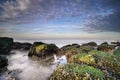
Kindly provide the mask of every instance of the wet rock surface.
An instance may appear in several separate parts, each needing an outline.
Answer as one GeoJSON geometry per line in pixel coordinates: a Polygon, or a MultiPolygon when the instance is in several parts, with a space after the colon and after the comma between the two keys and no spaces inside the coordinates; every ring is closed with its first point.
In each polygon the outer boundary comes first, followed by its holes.
{"type": "Polygon", "coordinates": [[[12,49],[21,50],[25,51],[23,50],[29,50],[32,45],[31,43],[23,43],[17,42],[13,42],[12,47],[12,49]]]}
{"type": "Polygon", "coordinates": [[[53,54],[57,54],[57,53],[59,49],[55,44],[47,44],[39,42],[40,43],[36,42],[38,43],[34,43],[29,52],[28,56],[33,57],[31,56],[36,56],[40,58],[44,58],[48,57],[52,55],[53,57],[53,54]]]}
{"type": "Polygon", "coordinates": [[[3,55],[9,54],[10,50],[11,52],[11,47],[13,43],[13,38],[4,37],[0,37],[0,54],[5,54],[3,55]]]}
{"type": "Polygon", "coordinates": [[[114,50],[116,46],[114,45],[110,45],[106,42],[105,42],[101,44],[100,44],[97,49],[97,50],[102,51],[108,52],[114,50]]]}

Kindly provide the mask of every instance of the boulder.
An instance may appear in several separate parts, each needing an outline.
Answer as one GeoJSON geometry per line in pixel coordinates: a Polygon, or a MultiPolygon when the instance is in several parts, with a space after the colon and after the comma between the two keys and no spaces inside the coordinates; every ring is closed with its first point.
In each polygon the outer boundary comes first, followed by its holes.
{"type": "Polygon", "coordinates": [[[90,42],[82,45],[83,46],[88,46],[97,47],[97,44],[94,42],[90,42]]]}
{"type": "Polygon", "coordinates": [[[79,44],[75,44],[69,45],[71,44],[67,45],[66,45],[60,48],[62,50],[66,50],[74,48],[80,48],[80,45],[79,44]]]}
{"type": "Polygon", "coordinates": [[[59,48],[54,44],[50,44],[40,43],[42,42],[38,43],[39,42],[35,43],[34,43],[31,48],[29,52],[28,56],[33,57],[31,56],[36,56],[42,58],[46,58],[48,56],[55,54],[59,51],[59,48]]]}
{"type": "Polygon", "coordinates": [[[115,46],[114,45],[110,45],[106,42],[103,43],[98,46],[97,50],[102,51],[109,52],[115,49],[115,46]]]}
{"type": "Polygon", "coordinates": [[[2,68],[8,65],[8,62],[7,64],[8,60],[4,55],[0,55],[0,68],[2,68]]]}
{"type": "Polygon", "coordinates": [[[17,42],[13,42],[12,49],[25,50],[29,50],[32,45],[31,43],[23,43],[17,42]]]}
{"type": "Polygon", "coordinates": [[[111,42],[111,44],[116,46],[120,46],[120,42],[111,42]]]}
{"type": "Polygon", "coordinates": [[[0,54],[8,54],[12,48],[11,47],[13,43],[13,39],[12,38],[4,37],[0,37],[0,54]]]}

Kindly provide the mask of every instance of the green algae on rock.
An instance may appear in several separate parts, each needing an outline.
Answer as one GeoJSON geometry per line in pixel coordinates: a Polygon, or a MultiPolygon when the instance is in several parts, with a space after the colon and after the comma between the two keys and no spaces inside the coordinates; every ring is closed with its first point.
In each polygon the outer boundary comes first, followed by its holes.
{"type": "Polygon", "coordinates": [[[57,68],[51,76],[49,80],[104,80],[105,79],[105,75],[102,71],[91,66],[86,65],[72,64],[66,64],[68,65],[64,65],[57,68]]]}
{"type": "Polygon", "coordinates": [[[32,57],[33,56],[44,58],[46,57],[57,53],[59,49],[55,44],[47,44],[43,43],[45,44],[40,44],[35,46],[34,43],[30,50],[28,56],[32,57]]]}

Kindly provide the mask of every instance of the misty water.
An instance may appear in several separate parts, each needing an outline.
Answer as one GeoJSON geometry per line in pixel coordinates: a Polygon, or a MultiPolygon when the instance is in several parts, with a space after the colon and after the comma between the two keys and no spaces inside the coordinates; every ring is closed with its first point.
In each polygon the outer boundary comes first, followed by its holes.
{"type": "MultiPolygon", "coordinates": [[[[43,66],[42,63],[41,65],[39,61],[35,60],[31,60],[28,56],[28,52],[19,51],[17,50],[15,50],[11,52],[16,53],[14,54],[10,55],[6,58],[8,58],[8,64],[9,64],[7,68],[9,69],[7,70],[14,71],[10,73],[15,74],[14,77],[16,77],[20,79],[21,80],[47,80],[52,73],[53,71],[53,65],[51,66],[43,66]]],[[[5,72],[1,77],[0,75],[0,80],[9,80],[7,79],[11,76],[7,73],[9,72],[5,72]]]]}

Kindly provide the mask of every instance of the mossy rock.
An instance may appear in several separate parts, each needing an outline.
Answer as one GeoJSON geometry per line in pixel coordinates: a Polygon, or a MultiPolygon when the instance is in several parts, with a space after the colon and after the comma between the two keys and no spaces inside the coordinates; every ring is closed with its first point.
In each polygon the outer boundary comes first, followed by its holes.
{"type": "Polygon", "coordinates": [[[72,64],[66,64],[68,65],[61,66],[57,68],[51,76],[49,80],[91,80],[89,79],[96,80],[104,80],[105,79],[105,75],[102,71],[91,66],[86,65],[72,64]]]}
{"type": "Polygon", "coordinates": [[[97,47],[97,44],[94,42],[90,42],[82,45],[83,46],[88,46],[97,47]]]}
{"type": "Polygon", "coordinates": [[[36,53],[38,53],[43,50],[46,50],[47,48],[48,47],[44,44],[38,46],[34,49],[36,49],[36,53]]]}
{"type": "Polygon", "coordinates": [[[36,45],[31,46],[33,47],[31,48],[29,53],[28,56],[33,57],[31,56],[35,56],[39,57],[44,58],[51,55],[56,54],[57,54],[57,53],[59,49],[55,44],[42,44],[35,46],[36,45]]]}
{"type": "Polygon", "coordinates": [[[68,61],[68,62],[73,63],[78,63],[91,64],[95,64],[95,62],[94,57],[90,54],[83,53],[81,54],[75,55],[71,57],[68,61]]]}
{"type": "Polygon", "coordinates": [[[107,42],[103,42],[105,43],[100,44],[97,49],[99,51],[110,52],[115,49],[116,46],[114,45],[109,45],[107,42]]]}
{"type": "Polygon", "coordinates": [[[118,56],[104,52],[99,52],[101,51],[94,53],[93,56],[95,59],[95,63],[96,61],[95,65],[92,66],[98,67],[103,70],[107,70],[109,74],[109,76],[116,77],[117,79],[119,75],[120,77],[120,61],[119,56],[118,56]]]}
{"type": "Polygon", "coordinates": [[[120,56],[120,47],[119,47],[112,53],[115,55],[116,55],[120,56]]]}

